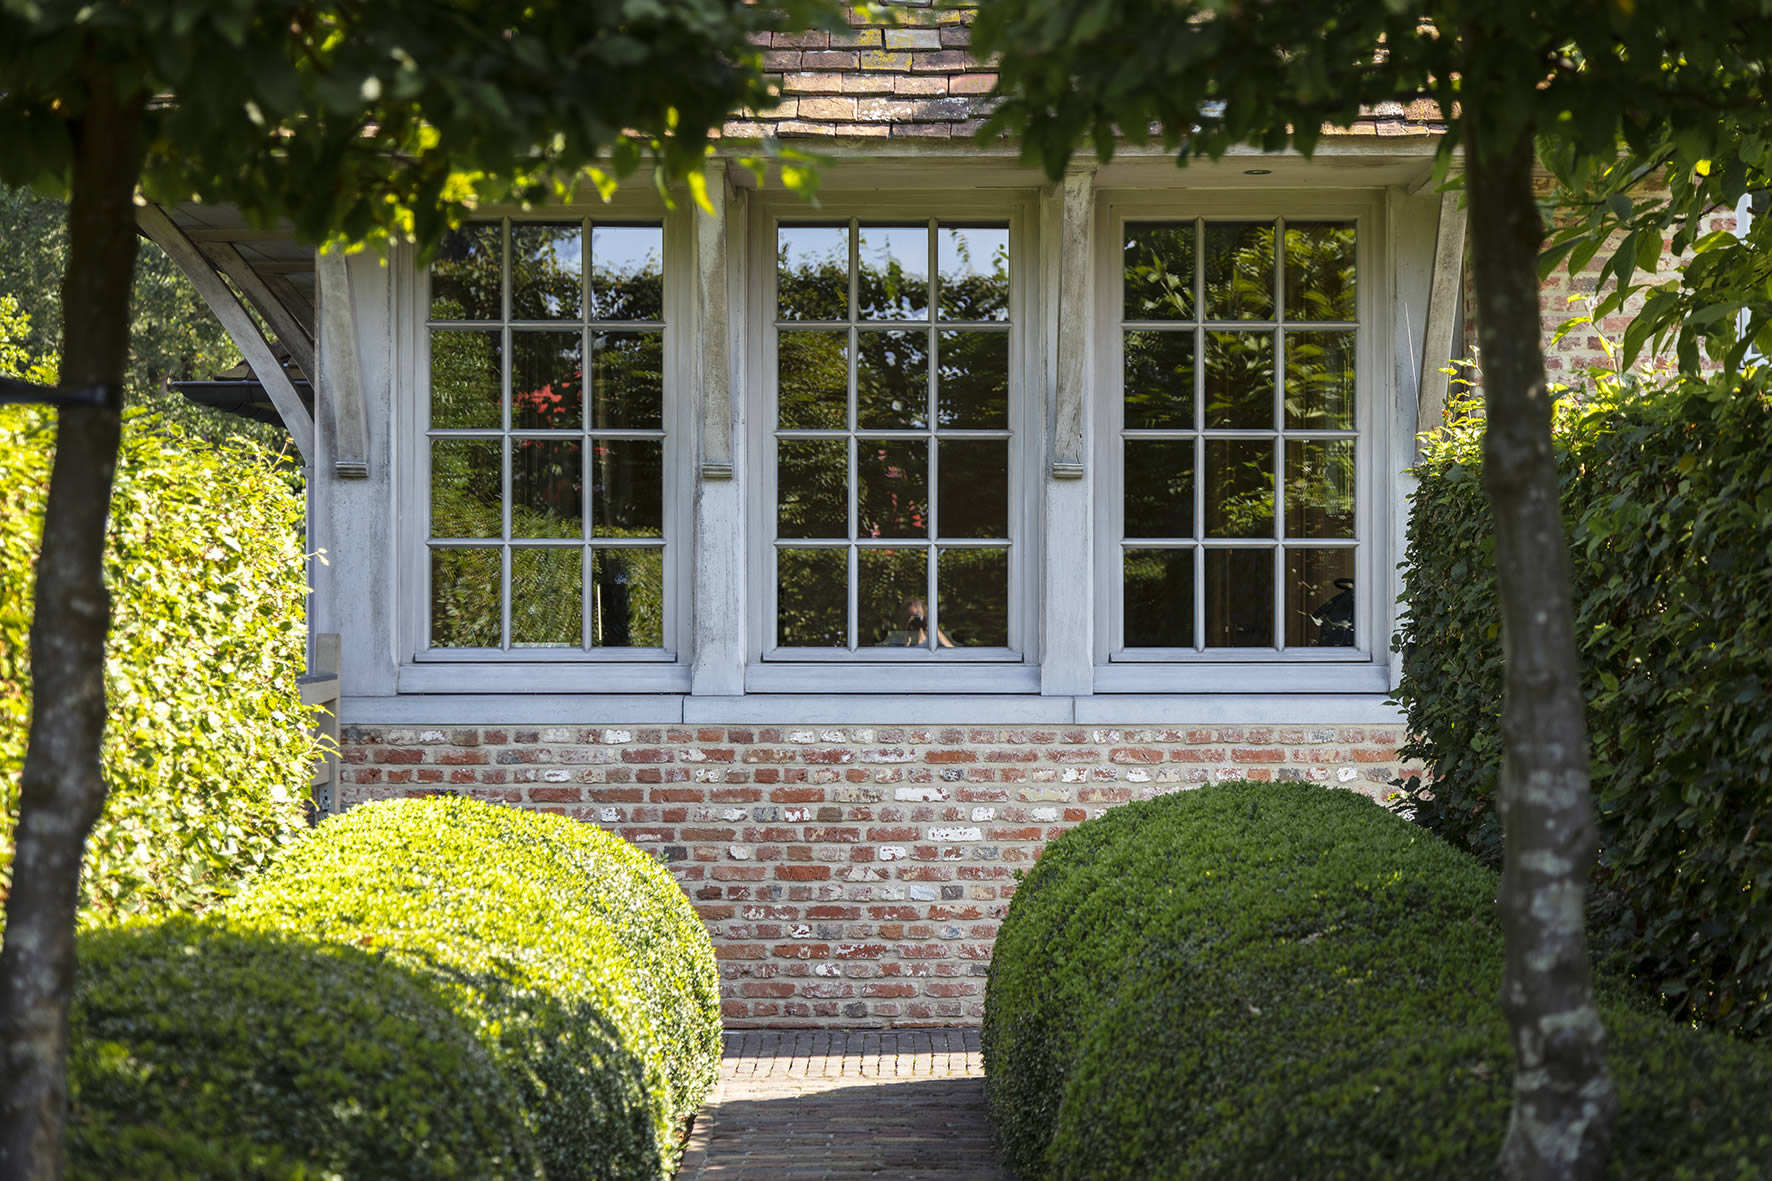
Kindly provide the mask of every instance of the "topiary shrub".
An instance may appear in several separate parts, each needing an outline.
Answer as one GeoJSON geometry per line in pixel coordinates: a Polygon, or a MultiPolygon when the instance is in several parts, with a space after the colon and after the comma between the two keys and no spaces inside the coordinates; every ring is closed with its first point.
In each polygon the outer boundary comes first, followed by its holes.
{"type": "Polygon", "coordinates": [[[536,1178],[540,1167],[513,1088],[486,1052],[471,1021],[450,1009],[448,989],[428,973],[413,973],[373,951],[248,928],[212,916],[95,929],[79,938],[80,968],[71,1017],[69,1157],[74,1177],[166,1179],[198,1177],[311,1178],[536,1178]]]}
{"type": "MultiPolygon", "coordinates": [[[[1117,808],[1052,842],[1019,888],[998,936],[986,994],[983,1040],[990,1105],[1009,1165],[1026,1181],[1042,1178],[1489,1178],[1507,1125],[1513,1065],[1509,1037],[1497,1005],[1502,951],[1493,911],[1497,877],[1474,859],[1357,795],[1303,785],[1226,784],[1117,808]]],[[[1650,1011],[1615,981],[1601,981],[1601,997],[1623,1104],[1610,1176],[1622,1179],[1763,1178],[1772,1164],[1772,1054],[1713,1033],[1680,1028],[1650,1011]]]]}
{"type": "Polygon", "coordinates": [[[715,1078],[719,1053],[718,995],[711,941],[680,890],[661,867],[611,835],[560,817],[505,809],[456,798],[369,803],[327,822],[286,854],[229,908],[229,915],[244,924],[374,949],[400,966],[433,979],[456,1012],[477,1030],[519,1097],[523,1120],[551,1179],[667,1177],[677,1155],[677,1132],[715,1078]]]}
{"type": "MultiPolygon", "coordinates": [[[[108,711],[102,760],[109,796],[89,843],[82,882],[84,917],[97,920],[204,909],[229,893],[242,875],[261,864],[300,826],[314,744],[296,683],[305,666],[303,505],[270,454],[242,440],[218,447],[198,444],[150,416],[128,413],[126,417],[107,542],[106,575],[114,609],[107,664],[108,711]]],[[[0,895],[10,883],[13,830],[30,713],[29,634],[35,566],[54,445],[53,414],[31,408],[0,409],[0,895]]]]}
{"type": "MultiPolygon", "coordinates": [[[[1772,768],[1764,756],[1772,725],[1764,703],[1772,692],[1772,559],[1765,524],[1772,511],[1772,406],[1766,368],[1744,378],[1682,381],[1670,388],[1562,406],[1557,431],[1563,503],[1569,528],[1601,841],[1593,922],[1596,938],[1673,1011],[1750,1037],[1772,1035],[1772,768]]],[[[1493,802],[1500,761],[1501,656],[1487,504],[1481,487],[1480,422],[1466,417],[1428,443],[1409,526],[1399,699],[1407,710],[1410,738],[1400,753],[1431,766],[1430,784],[1408,783],[1416,820],[1494,865],[1502,854],[1493,802]]]]}

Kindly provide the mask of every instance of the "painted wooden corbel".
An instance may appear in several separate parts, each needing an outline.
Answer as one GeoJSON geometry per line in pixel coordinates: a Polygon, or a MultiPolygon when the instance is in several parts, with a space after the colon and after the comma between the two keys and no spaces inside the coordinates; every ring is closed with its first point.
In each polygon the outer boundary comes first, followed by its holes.
{"type": "Polygon", "coordinates": [[[730,329],[727,281],[727,218],[732,199],[730,180],[724,162],[717,161],[709,165],[706,190],[712,210],[697,209],[695,220],[697,230],[699,363],[701,478],[705,480],[730,480],[734,475],[730,363],[730,329]]]}
{"type": "Polygon", "coordinates": [[[313,420],[290,381],[282,365],[239,300],[199,249],[160,207],[150,204],[137,207],[138,228],[167,254],[192,283],[243,356],[265,390],[305,462],[311,462],[315,441],[313,420]]]}
{"type": "Polygon", "coordinates": [[[1417,431],[1428,431],[1441,426],[1449,385],[1449,375],[1444,371],[1452,360],[1459,325],[1457,321],[1463,282],[1467,212],[1462,206],[1459,192],[1442,194],[1429,299],[1424,333],[1421,369],[1418,385],[1417,431]]]}
{"type": "Polygon", "coordinates": [[[1057,334],[1057,374],[1051,469],[1052,478],[1061,480],[1080,479],[1084,474],[1084,419],[1088,377],[1088,335],[1091,311],[1090,307],[1091,227],[1095,170],[1093,165],[1072,166],[1063,180],[1059,256],[1060,283],[1057,334]]]}
{"type": "Polygon", "coordinates": [[[334,474],[343,479],[360,479],[368,477],[367,437],[357,323],[353,303],[348,261],[341,249],[316,254],[316,274],[319,290],[323,375],[316,378],[316,390],[324,390],[324,401],[332,416],[334,432],[334,474]]]}

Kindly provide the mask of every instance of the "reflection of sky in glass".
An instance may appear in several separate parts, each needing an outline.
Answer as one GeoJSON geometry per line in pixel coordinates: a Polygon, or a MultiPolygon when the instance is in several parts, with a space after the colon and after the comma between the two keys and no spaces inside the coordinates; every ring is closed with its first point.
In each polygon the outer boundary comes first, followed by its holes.
{"type": "Polygon", "coordinates": [[[778,262],[782,270],[798,270],[823,264],[836,264],[848,270],[847,226],[822,226],[782,225],[778,235],[778,262]]]}
{"type": "Polygon", "coordinates": [[[860,273],[859,317],[866,319],[891,319],[922,318],[927,315],[928,283],[928,229],[926,225],[910,226],[862,226],[858,236],[858,262],[860,273]],[[894,283],[892,273],[896,269],[901,279],[894,283]]]}
{"type": "Polygon", "coordinates": [[[1001,276],[1008,274],[1008,228],[976,227],[942,227],[939,243],[939,268],[944,279],[957,279],[968,275],[1001,276]]]}
{"type": "Polygon", "coordinates": [[[592,251],[593,265],[597,273],[621,275],[657,271],[661,266],[662,244],[662,229],[655,226],[596,226],[592,234],[592,251]]]}

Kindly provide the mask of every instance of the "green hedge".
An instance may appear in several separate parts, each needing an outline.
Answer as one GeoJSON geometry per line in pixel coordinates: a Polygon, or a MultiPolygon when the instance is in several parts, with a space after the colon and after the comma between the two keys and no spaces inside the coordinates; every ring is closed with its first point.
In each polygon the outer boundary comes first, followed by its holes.
{"type": "Polygon", "coordinates": [[[539,1161],[515,1092],[486,1051],[470,1018],[452,1009],[449,990],[429,974],[408,971],[372,951],[252,929],[212,916],[98,928],[80,937],[80,971],[72,1010],[70,1164],[75,1178],[116,1179],[371,1177],[393,1181],[422,1178],[535,1178],[539,1161]]]}
{"type": "MultiPolygon", "coordinates": [[[[1493,911],[1497,877],[1474,859],[1356,795],[1304,785],[1226,784],[1117,808],[1054,841],[1019,887],[995,944],[982,1031],[990,1103],[1009,1165],[1026,1181],[1042,1178],[1489,1178],[1507,1124],[1512,1052],[1497,1002],[1502,954],[1493,911]]],[[[1602,982],[1602,1005],[1623,1102],[1611,1177],[1629,1179],[1764,1178],[1772,1167],[1772,1057],[1763,1048],[1668,1022],[1614,982],[1602,982]]]]}
{"type": "MultiPolygon", "coordinates": [[[[106,551],[106,577],[114,606],[107,670],[108,708],[102,764],[110,796],[88,844],[82,902],[88,920],[204,909],[231,891],[242,874],[263,863],[300,825],[314,747],[296,681],[305,667],[303,504],[271,454],[250,444],[203,445],[149,415],[126,414],[106,551]]],[[[35,409],[0,408],[0,895],[10,882],[13,830],[31,704],[28,647],[35,565],[54,447],[53,414],[35,409]]]]}
{"type": "MultiPolygon", "coordinates": [[[[1673,1011],[1753,1037],[1772,1035],[1772,766],[1765,754],[1772,739],[1772,533],[1772,402],[1765,369],[1742,380],[1695,381],[1561,410],[1557,429],[1563,505],[1569,526],[1601,842],[1593,926],[1597,939],[1673,1011]]],[[[1397,641],[1410,740],[1401,752],[1432,767],[1430,786],[1409,783],[1416,820],[1494,865],[1500,862],[1500,831],[1493,805],[1500,758],[1501,655],[1490,543],[1491,519],[1481,485],[1480,421],[1465,417],[1431,443],[1418,469],[1405,572],[1405,615],[1397,641]]]]}
{"type": "Polygon", "coordinates": [[[457,797],[366,804],[326,823],[287,853],[230,907],[229,915],[243,924],[375,950],[406,970],[432,978],[457,1014],[476,1030],[518,1096],[524,1131],[533,1138],[550,1179],[666,1177],[675,1161],[679,1129],[716,1077],[720,1049],[717,979],[711,941],[687,900],[662,866],[607,833],[561,817],[497,808],[457,797]]]}

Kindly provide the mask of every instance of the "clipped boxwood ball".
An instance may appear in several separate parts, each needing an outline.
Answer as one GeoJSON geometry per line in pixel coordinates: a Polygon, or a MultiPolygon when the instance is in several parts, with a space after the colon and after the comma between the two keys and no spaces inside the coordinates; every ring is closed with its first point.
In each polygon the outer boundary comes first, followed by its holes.
{"type": "Polygon", "coordinates": [[[79,971],[71,1018],[69,1155],[72,1176],[98,1180],[191,1178],[536,1178],[540,1163],[513,1089],[488,1055],[470,1021],[451,1010],[438,982],[364,950],[211,919],[179,919],[87,931],[79,940],[79,971]]]}
{"type": "MultiPolygon", "coordinates": [[[[1227,784],[1119,807],[1054,841],[1019,888],[998,937],[986,997],[984,1048],[990,1104],[1009,1163],[1023,1179],[1385,1179],[1490,1178],[1507,1125],[1513,1064],[1507,1029],[1497,1005],[1502,959],[1494,908],[1497,876],[1474,859],[1357,795],[1305,785],[1227,784]]],[[[1772,1056],[1764,1048],[1669,1023],[1619,980],[1598,984],[1622,1101],[1610,1176],[1624,1180],[1772,1177],[1772,1056]]]]}
{"type": "Polygon", "coordinates": [[[521,812],[452,797],[366,804],[327,822],[284,856],[229,909],[242,922],[375,949],[403,967],[434,978],[456,1012],[473,1024],[519,1096],[525,1128],[533,1136],[549,1179],[667,1177],[677,1158],[679,1128],[712,1082],[718,1058],[718,1007],[711,942],[670,876],[615,838],[559,817],[521,812]]]}

